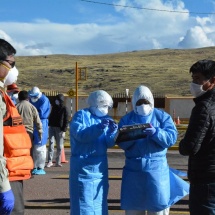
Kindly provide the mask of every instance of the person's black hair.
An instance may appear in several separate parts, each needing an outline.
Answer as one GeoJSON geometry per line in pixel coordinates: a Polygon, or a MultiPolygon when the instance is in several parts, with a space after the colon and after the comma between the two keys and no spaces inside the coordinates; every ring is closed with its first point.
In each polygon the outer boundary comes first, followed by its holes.
{"type": "Polygon", "coordinates": [[[192,65],[189,72],[193,74],[200,73],[207,79],[211,79],[210,78],[215,76],[215,61],[211,60],[200,60],[198,61],[192,65]]]}
{"type": "Polygon", "coordinates": [[[62,94],[58,94],[57,96],[56,94],[56,99],[60,100],[60,101],[64,102],[64,95],[62,94]]]}
{"type": "Polygon", "coordinates": [[[15,55],[16,53],[16,51],[14,47],[8,42],[3,39],[0,39],[0,61],[4,60],[8,57],[6,56],[15,55]]]}
{"type": "Polygon", "coordinates": [[[24,91],[21,91],[18,93],[18,97],[19,101],[26,100],[27,100],[29,96],[27,91],[23,90],[24,91]]]}

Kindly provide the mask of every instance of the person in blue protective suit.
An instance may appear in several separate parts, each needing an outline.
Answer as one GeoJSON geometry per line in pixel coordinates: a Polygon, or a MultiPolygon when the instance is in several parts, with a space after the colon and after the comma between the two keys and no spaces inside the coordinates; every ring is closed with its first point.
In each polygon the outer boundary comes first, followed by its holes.
{"type": "Polygon", "coordinates": [[[169,168],[166,157],[167,149],[173,145],[177,139],[177,131],[171,116],[165,112],[154,107],[154,101],[153,96],[148,87],[142,85],[137,87],[132,98],[132,102],[133,110],[120,119],[119,128],[126,125],[142,124],[149,123],[150,127],[142,131],[144,136],[139,139],[126,141],[118,143],[118,144],[125,152],[126,161],[123,170],[121,190],[121,207],[125,212],[126,215],[145,215],[147,210],[147,215],[165,215],[169,214],[169,207],[189,193],[189,184],[184,181],[169,168]]]}
{"type": "Polygon", "coordinates": [[[43,132],[41,136],[37,129],[35,126],[33,133],[33,151],[34,169],[32,170],[32,174],[35,175],[43,175],[47,173],[44,170],[46,159],[46,146],[48,139],[48,118],[50,113],[51,107],[49,99],[43,94],[42,93],[38,87],[34,87],[29,91],[30,103],[35,106],[39,114],[40,119],[42,123],[43,132]]]}
{"type": "Polygon", "coordinates": [[[108,109],[112,107],[113,101],[110,95],[106,92],[102,90],[98,90],[91,93],[87,99],[89,107],[76,112],[70,124],[70,141],[71,147],[70,170],[69,186],[70,192],[70,215],[108,215],[108,210],[107,200],[108,192],[108,171],[107,148],[114,146],[114,139],[118,126],[108,114],[108,109]]]}

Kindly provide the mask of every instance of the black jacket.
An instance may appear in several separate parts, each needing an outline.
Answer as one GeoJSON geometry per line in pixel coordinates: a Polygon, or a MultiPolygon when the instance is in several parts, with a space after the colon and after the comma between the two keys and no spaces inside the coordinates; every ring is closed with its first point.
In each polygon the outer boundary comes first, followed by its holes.
{"type": "Polygon", "coordinates": [[[57,100],[61,103],[58,105],[54,104],[52,107],[51,112],[49,116],[49,126],[52,127],[60,127],[61,131],[66,132],[69,121],[68,118],[68,111],[66,107],[64,105],[64,96],[62,94],[58,94],[56,97],[56,101],[57,100]]]}
{"type": "Polygon", "coordinates": [[[194,99],[195,105],[192,111],[188,127],[184,138],[180,141],[179,146],[179,152],[183,155],[189,155],[188,168],[188,178],[191,183],[208,183],[215,182],[215,89],[212,89],[201,96],[194,99]]]}

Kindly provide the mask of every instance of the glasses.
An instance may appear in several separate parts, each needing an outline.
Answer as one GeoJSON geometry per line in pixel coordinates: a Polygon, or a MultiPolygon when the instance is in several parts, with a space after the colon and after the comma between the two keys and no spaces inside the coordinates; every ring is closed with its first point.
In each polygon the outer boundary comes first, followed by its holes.
{"type": "Polygon", "coordinates": [[[111,109],[112,107],[108,105],[98,105],[97,108],[102,108],[111,109]]]}
{"type": "Polygon", "coordinates": [[[145,99],[140,99],[136,102],[136,106],[140,106],[144,104],[146,105],[151,103],[147,100],[145,99]]]}
{"type": "Polygon", "coordinates": [[[7,60],[3,60],[9,63],[12,68],[15,66],[15,61],[7,60]]]}
{"type": "Polygon", "coordinates": [[[40,97],[36,96],[30,96],[30,98],[34,99],[38,99],[40,97]]]}

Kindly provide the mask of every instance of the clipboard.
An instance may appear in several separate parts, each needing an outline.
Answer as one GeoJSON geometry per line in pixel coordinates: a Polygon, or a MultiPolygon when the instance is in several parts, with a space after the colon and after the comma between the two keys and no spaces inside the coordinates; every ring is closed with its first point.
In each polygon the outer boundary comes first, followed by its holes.
{"type": "Polygon", "coordinates": [[[145,138],[147,135],[143,133],[143,129],[144,130],[147,128],[151,128],[151,124],[149,123],[145,123],[147,124],[142,124],[126,125],[120,128],[117,133],[115,137],[115,143],[117,143],[129,141],[139,139],[145,138]]]}

